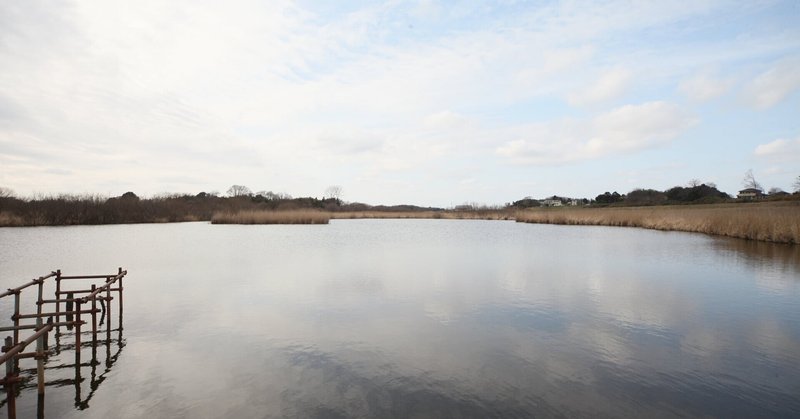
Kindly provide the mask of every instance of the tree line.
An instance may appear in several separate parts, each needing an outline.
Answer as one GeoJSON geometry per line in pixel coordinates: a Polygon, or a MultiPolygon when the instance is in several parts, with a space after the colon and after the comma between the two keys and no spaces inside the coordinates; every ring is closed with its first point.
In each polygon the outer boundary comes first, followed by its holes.
{"type": "Polygon", "coordinates": [[[337,186],[329,187],[321,197],[293,197],[289,194],[266,191],[253,192],[245,186],[233,185],[224,197],[215,192],[202,192],[195,194],[166,194],[148,198],[141,198],[133,192],[127,192],[119,196],[107,198],[99,195],[80,195],[62,194],[36,197],[28,199],[15,196],[10,189],[0,187],[0,226],[83,225],[197,221],[209,221],[216,212],[236,212],[248,210],[283,210],[312,209],[330,211],[419,211],[436,209],[408,205],[390,206],[376,206],[360,203],[345,203],[342,199],[342,188],[337,186]]]}

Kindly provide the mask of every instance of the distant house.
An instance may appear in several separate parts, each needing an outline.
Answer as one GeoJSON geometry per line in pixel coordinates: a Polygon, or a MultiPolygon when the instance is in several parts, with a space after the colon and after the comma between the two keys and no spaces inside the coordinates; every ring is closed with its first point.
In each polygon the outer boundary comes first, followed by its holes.
{"type": "Polygon", "coordinates": [[[764,195],[762,191],[758,189],[752,188],[748,188],[746,189],[740,190],[737,196],[738,199],[749,200],[757,199],[763,197],[764,195]]]}
{"type": "Polygon", "coordinates": [[[542,201],[541,202],[543,206],[552,207],[559,207],[563,205],[560,199],[546,199],[542,201]]]}

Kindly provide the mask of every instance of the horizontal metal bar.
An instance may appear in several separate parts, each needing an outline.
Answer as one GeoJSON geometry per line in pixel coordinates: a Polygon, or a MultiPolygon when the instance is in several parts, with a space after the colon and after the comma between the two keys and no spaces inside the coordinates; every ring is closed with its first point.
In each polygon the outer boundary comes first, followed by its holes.
{"type": "MultiPolygon", "coordinates": [[[[35,329],[37,326],[33,324],[29,325],[21,325],[16,327],[12,326],[4,327],[0,328],[0,332],[5,332],[9,331],[18,330],[35,329]]],[[[74,325],[78,323],[77,321],[65,321],[61,322],[53,323],[53,326],[67,326],[74,325]]],[[[79,323],[85,323],[83,320],[79,323]]]]}
{"type": "MultiPolygon", "coordinates": [[[[48,304],[62,302],[75,302],[79,301],[84,302],[82,298],[67,298],[65,299],[52,299],[42,300],[39,302],[37,302],[37,305],[44,304],[48,304]]],[[[113,299],[113,297],[97,296],[96,299],[101,300],[109,299],[113,299]]]]}
{"type": "MultiPolygon", "coordinates": [[[[91,288],[86,290],[78,290],[60,291],[56,293],[60,295],[72,293],[75,294],[90,293],[92,292],[91,288]]],[[[118,291],[121,289],[119,288],[110,288],[110,291],[118,291]]]]}
{"type": "Polygon", "coordinates": [[[60,279],[106,279],[113,278],[118,279],[125,276],[127,273],[127,271],[123,271],[117,274],[99,275],[85,275],[61,276],[60,279]]]}
{"type": "Polygon", "coordinates": [[[4,363],[8,360],[11,359],[19,353],[26,347],[37,339],[42,335],[48,333],[53,327],[52,323],[46,324],[40,329],[23,341],[12,347],[5,353],[0,356],[0,364],[4,363]]]}
{"type": "Polygon", "coordinates": [[[37,318],[41,318],[59,315],[82,314],[89,314],[93,312],[100,312],[100,309],[86,309],[88,310],[74,311],[53,312],[43,313],[26,314],[16,315],[12,316],[12,319],[22,319],[37,318]]]}
{"type": "Polygon", "coordinates": [[[51,277],[56,276],[56,272],[52,272],[48,275],[42,276],[36,279],[33,279],[27,283],[15,288],[11,288],[4,292],[0,294],[0,298],[1,298],[19,293],[22,290],[30,286],[38,284],[46,279],[51,277]]]}
{"type": "Polygon", "coordinates": [[[17,354],[16,358],[19,359],[31,358],[35,358],[39,356],[44,356],[49,355],[51,354],[51,350],[46,350],[48,351],[42,351],[42,353],[41,354],[37,352],[31,352],[21,353],[17,354]]]}

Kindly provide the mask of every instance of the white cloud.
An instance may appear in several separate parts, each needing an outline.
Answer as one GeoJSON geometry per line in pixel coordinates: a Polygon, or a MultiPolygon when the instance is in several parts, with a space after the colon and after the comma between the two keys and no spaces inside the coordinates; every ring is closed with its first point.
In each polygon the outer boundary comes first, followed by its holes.
{"type": "Polygon", "coordinates": [[[800,163],[800,138],[795,139],[778,139],[768,143],[759,145],[755,148],[754,155],[774,161],[784,161],[800,163]]]}
{"type": "Polygon", "coordinates": [[[699,73],[683,81],[679,86],[681,93],[691,100],[697,102],[705,102],[718,97],[726,93],[733,85],[733,80],[729,78],[725,79],[718,78],[711,74],[705,73],[699,73]]]}
{"type": "Polygon", "coordinates": [[[744,90],[744,98],[750,105],[758,109],[765,109],[773,107],[795,91],[800,87],[800,59],[795,58],[777,63],[773,67],[757,76],[744,90]]]}
{"type": "MultiPolygon", "coordinates": [[[[466,160],[498,179],[496,151],[517,161],[545,164],[584,160],[663,145],[681,133],[692,119],[669,104],[659,102],[616,109],[591,119],[569,119],[586,111],[563,104],[590,105],[593,112],[631,92],[642,102],[663,96],[698,59],[731,62],[765,55],[778,56],[798,45],[797,36],[778,42],[761,42],[759,35],[749,39],[746,53],[730,47],[739,41],[664,45],[667,36],[650,38],[651,32],[691,30],[718,6],[714,1],[672,2],[633,2],[613,0],[590,6],[572,2],[555,2],[535,7],[464,3],[448,8],[436,2],[389,2],[364,6],[314,4],[313,9],[291,1],[232,0],[228,2],[64,1],[55,5],[32,2],[0,2],[0,181],[23,193],[97,187],[100,191],[150,193],[173,190],[226,188],[232,183],[285,190],[295,195],[320,191],[336,176],[379,181],[385,171],[408,176],[431,169],[458,170],[466,160]],[[46,172],[44,168],[80,167],[69,176],[46,172]],[[647,95],[632,90],[645,85],[647,95]]],[[[786,70],[779,71],[783,76],[765,75],[764,86],[785,85],[786,70]]],[[[377,203],[386,198],[382,195],[362,196],[350,189],[348,195],[377,203]]],[[[427,190],[428,196],[446,195],[454,189],[443,184],[437,191],[427,190]]],[[[720,94],[714,87],[703,89],[702,98],[720,94]]],[[[363,190],[380,190],[377,182],[363,190]]],[[[347,179],[335,180],[348,189],[347,179]]]]}
{"type": "Polygon", "coordinates": [[[663,146],[696,123],[696,119],[673,104],[662,102],[650,102],[639,105],[627,105],[597,116],[589,120],[566,120],[555,123],[541,124],[524,128],[517,139],[507,143],[496,150],[499,155],[509,158],[517,164],[551,165],[599,158],[611,155],[626,154],[642,150],[663,146]]]}
{"type": "Polygon", "coordinates": [[[628,88],[631,82],[632,76],[631,71],[625,68],[616,68],[604,72],[590,85],[572,93],[568,97],[569,104],[578,105],[589,105],[609,101],[619,98],[628,88]]]}

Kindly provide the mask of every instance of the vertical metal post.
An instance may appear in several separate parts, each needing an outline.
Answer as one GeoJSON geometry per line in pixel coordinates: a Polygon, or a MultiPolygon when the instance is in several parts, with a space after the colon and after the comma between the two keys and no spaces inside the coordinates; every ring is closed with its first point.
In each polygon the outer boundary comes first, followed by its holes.
{"type": "MultiPolygon", "coordinates": [[[[55,296],[58,301],[61,297],[60,290],[61,292],[61,271],[60,269],[56,271],[56,279],[55,277],[56,285],[56,294],[55,296]]],[[[56,313],[60,312],[60,302],[56,301],[56,313]]],[[[60,317],[57,313],[55,319],[56,323],[58,323],[60,319],[60,317]]]]}
{"type": "MultiPolygon", "coordinates": [[[[44,393],[44,335],[41,335],[37,338],[36,345],[37,375],[37,389],[39,395],[43,395],[44,393]]],[[[39,331],[43,326],[41,318],[36,318],[36,330],[39,331]]]]}
{"type": "MultiPolygon", "coordinates": [[[[12,317],[14,322],[13,341],[13,345],[19,344],[19,325],[20,305],[20,301],[21,291],[17,291],[14,296],[14,313],[12,317]]],[[[15,371],[18,369],[18,358],[14,357],[11,361],[15,371]]]]}
{"type": "MultiPolygon", "coordinates": [[[[74,301],[73,303],[74,296],[73,298],[73,293],[67,293],[66,310],[67,314],[66,315],[66,321],[68,322],[72,322],[74,317],[73,316],[72,311],[73,313],[73,309],[74,301]]],[[[71,323],[67,325],[67,330],[72,330],[72,329],[74,325],[71,323]]],[[[56,314],[58,320],[58,313],[57,315],[56,314]]]]}
{"type": "MultiPolygon", "coordinates": [[[[44,349],[47,351],[49,348],[48,342],[49,340],[49,333],[51,332],[48,332],[48,333],[44,335],[43,346],[44,344],[44,349]]],[[[51,315],[48,319],[47,324],[52,324],[53,322],[53,318],[51,315]]],[[[50,331],[53,331],[52,327],[50,331]]]]}
{"type": "MultiPolygon", "coordinates": [[[[6,381],[5,388],[7,397],[8,419],[16,419],[15,395],[14,382],[14,362],[15,357],[6,361],[6,381]]],[[[10,336],[5,338],[5,347],[9,349],[13,346],[13,340],[10,336]]]]}
{"type": "MultiPolygon", "coordinates": [[[[96,307],[96,296],[92,298],[92,321],[93,345],[96,345],[97,337],[97,318],[96,307]]],[[[92,293],[96,290],[96,285],[92,284],[91,289],[92,293]]]]}
{"type": "Polygon", "coordinates": [[[81,308],[81,303],[80,299],[75,301],[76,313],[75,331],[76,353],[79,360],[79,356],[81,348],[81,312],[80,314],[81,308]]]}
{"type": "Polygon", "coordinates": [[[17,291],[14,295],[14,312],[12,318],[14,325],[15,329],[13,332],[13,344],[16,345],[19,341],[19,329],[18,331],[19,326],[20,304],[20,296],[21,292],[17,291]]]}
{"type": "Polygon", "coordinates": [[[38,290],[37,309],[37,313],[40,317],[41,316],[43,303],[43,291],[44,279],[40,279],[38,285],[38,290]]]}
{"type": "Polygon", "coordinates": [[[107,285],[106,290],[106,313],[107,317],[106,320],[107,340],[110,341],[111,331],[112,328],[111,323],[111,287],[110,282],[107,278],[106,285],[107,285]]]}
{"type": "MultiPolygon", "coordinates": [[[[119,327],[122,328],[123,306],[123,288],[122,277],[120,277],[118,286],[119,292],[119,327]]],[[[123,269],[120,266],[118,269],[118,274],[122,274],[123,269]]]]}

